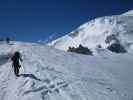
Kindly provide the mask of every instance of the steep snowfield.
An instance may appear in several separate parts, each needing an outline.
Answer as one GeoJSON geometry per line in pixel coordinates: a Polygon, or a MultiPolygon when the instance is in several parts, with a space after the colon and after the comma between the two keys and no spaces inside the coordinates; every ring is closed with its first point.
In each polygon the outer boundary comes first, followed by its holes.
{"type": "Polygon", "coordinates": [[[131,10],[127,12],[122,15],[129,16],[133,16],[133,10],[131,10]]]}
{"type": "Polygon", "coordinates": [[[125,49],[129,49],[133,42],[133,10],[130,11],[126,13],[121,15],[107,16],[98,18],[90,21],[82,25],[78,28],[70,33],[56,40],[55,40],[48,44],[48,45],[53,46],[56,48],[63,50],[67,50],[69,46],[78,47],[80,43],[81,44],[84,46],[89,47],[87,48],[93,49],[97,47],[97,45],[101,45],[103,48],[107,48],[112,42],[117,41],[121,42],[119,43],[125,47],[125,49]]]}
{"type": "Polygon", "coordinates": [[[0,44],[0,100],[132,100],[133,98],[133,77],[132,79],[133,73],[133,53],[115,55],[107,51],[101,51],[99,56],[96,57],[80,55],[57,50],[53,48],[42,45],[36,44],[15,42],[11,45],[4,44],[0,44]],[[20,77],[16,78],[11,67],[11,62],[9,58],[10,54],[17,50],[18,50],[22,53],[23,63],[21,63],[23,67],[21,69],[21,73],[20,77]]]}

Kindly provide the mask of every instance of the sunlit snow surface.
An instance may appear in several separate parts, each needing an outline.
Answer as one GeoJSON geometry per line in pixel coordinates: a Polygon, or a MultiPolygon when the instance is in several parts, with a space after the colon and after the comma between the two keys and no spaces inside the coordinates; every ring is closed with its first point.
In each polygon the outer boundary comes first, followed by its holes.
{"type": "Polygon", "coordinates": [[[11,44],[13,45],[0,44],[0,100],[132,100],[133,98],[133,77],[132,79],[133,73],[133,53],[117,54],[117,55],[105,50],[99,52],[99,56],[88,56],[70,53],[58,50],[48,46],[30,43],[25,43],[15,42],[11,44]],[[23,60],[22,65],[20,77],[16,78],[14,75],[13,70],[11,66],[11,62],[8,58],[13,52],[18,50],[21,52],[23,60]]]}
{"type": "MultiPolygon", "coordinates": [[[[65,50],[65,51],[68,50],[68,47],[78,47],[81,43],[84,46],[89,47],[87,48],[93,49],[100,45],[103,47],[101,48],[107,48],[110,44],[106,42],[108,37],[115,36],[115,37],[120,43],[122,45],[127,49],[129,50],[133,43],[133,10],[130,11],[121,15],[108,16],[97,18],[86,23],[82,25],[75,30],[68,34],[56,40],[55,40],[48,44],[49,45],[54,47],[58,49],[65,50]]],[[[112,42],[114,38],[112,38],[111,41],[112,42]]]]}
{"type": "Polygon", "coordinates": [[[131,10],[127,12],[122,15],[129,16],[133,16],[133,10],[131,10]]]}

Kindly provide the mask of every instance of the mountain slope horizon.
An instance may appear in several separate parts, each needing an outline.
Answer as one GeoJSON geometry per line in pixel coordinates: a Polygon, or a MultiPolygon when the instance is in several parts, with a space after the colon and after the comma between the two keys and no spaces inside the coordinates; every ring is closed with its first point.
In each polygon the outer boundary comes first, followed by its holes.
{"type": "Polygon", "coordinates": [[[80,26],[80,27],[73,31],[69,33],[62,37],[52,41],[53,42],[48,43],[48,45],[55,47],[55,48],[67,51],[68,49],[68,47],[78,47],[80,44],[89,48],[92,49],[96,48],[99,44],[102,48],[106,49],[108,46],[117,41],[118,42],[126,49],[127,49],[127,51],[131,49],[132,48],[133,38],[133,10],[131,10],[125,13],[120,15],[116,15],[108,16],[97,18],[86,23],[80,26]]]}

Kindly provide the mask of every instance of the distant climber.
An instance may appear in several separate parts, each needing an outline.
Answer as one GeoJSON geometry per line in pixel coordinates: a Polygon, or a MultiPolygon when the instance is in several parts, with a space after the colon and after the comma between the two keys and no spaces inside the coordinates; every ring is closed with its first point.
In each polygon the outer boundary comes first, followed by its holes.
{"type": "Polygon", "coordinates": [[[21,67],[20,62],[21,61],[22,61],[20,52],[16,51],[12,57],[11,59],[13,63],[12,64],[13,69],[14,67],[14,72],[16,76],[19,76],[19,68],[21,67]]]}
{"type": "Polygon", "coordinates": [[[9,44],[10,42],[10,38],[8,36],[6,39],[6,43],[9,44]]]}

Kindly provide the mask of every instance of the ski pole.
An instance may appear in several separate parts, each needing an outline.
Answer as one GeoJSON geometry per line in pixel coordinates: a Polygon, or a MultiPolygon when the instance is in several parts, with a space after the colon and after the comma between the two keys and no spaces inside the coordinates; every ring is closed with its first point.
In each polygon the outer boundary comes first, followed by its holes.
{"type": "Polygon", "coordinates": [[[24,63],[22,61],[22,65],[23,73],[25,73],[24,67],[24,63]]]}

